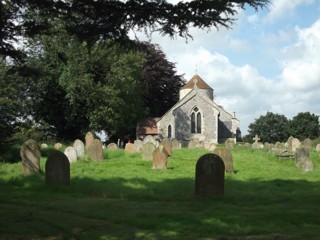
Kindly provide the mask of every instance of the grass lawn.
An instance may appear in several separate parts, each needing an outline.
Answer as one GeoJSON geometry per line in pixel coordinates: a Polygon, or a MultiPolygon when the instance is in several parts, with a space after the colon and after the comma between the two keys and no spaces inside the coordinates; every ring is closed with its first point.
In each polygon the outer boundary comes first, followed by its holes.
{"type": "MultiPolygon", "coordinates": [[[[254,150],[237,147],[232,150],[234,166],[238,173],[225,175],[225,196],[217,199],[199,198],[194,195],[195,164],[199,157],[208,151],[202,150],[181,149],[173,151],[173,157],[168,159],[168,170],[151,170],[151,162],[141,160],[140,154],[127,155],[121,150],[105,154],[106,160],[98,162],[81,160],[71,165],[71,183],[69,187],[57,186],[46,186],[43,173],[25,177],[21,175],[21,162],[12,164],[0,163],[0,239],[159,239],[201,239],[206,240],[221,239],[319,239],[320,233],[320,157],[314,150],[310,153],[314,164],[314,171],[306,173],[295,167],[294,160],[278,160],[274,155],[263,150],[254,150]]],[[[44,170],[45,158],[41,158],[41,166],[44,170]]]]}

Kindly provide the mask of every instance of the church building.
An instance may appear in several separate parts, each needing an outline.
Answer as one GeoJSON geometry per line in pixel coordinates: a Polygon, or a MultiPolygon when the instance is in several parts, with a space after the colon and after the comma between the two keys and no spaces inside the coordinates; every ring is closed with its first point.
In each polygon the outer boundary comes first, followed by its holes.
{"type": "Polygon", "coordinates": [[[165,137],[174,138],[182,142],[197,139],[201,141],[211,141],[215,143],[221,143],[230,138],[236,139],[240,137],[239,120],[236,118],[235,113],[232,114],[228,112],[221,106],[217,105],[214,101],[214,91],[199,75],[194,75],[191,80],[184,85],[180,91],[180,100],[160,118],[150,119],[148,121],[138,125],[137,130],[137,137],[143,137],[147,135],[152,135],[161,138],[165,137]]]}

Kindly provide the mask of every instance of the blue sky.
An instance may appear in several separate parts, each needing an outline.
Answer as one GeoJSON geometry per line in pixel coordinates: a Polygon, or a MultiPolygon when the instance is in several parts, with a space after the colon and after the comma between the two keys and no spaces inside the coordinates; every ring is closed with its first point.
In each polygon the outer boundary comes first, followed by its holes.
{"type": "Polygon", "coordinates": [[[187,42],[182,38],[172,39],[153,34],[151,38],[152,42],[159,44],[169,60],[176,64],[177,72],[184,75],[185,79],[189,80],[196,72],[214,89],[215,101],[229,112],[235,111],[239,120],[243,135],[247,133],[248,125],[268,111],[284,115],[289,119],[301,112],[309,112],[320,115],[320,0],[272,0],[272,4],[266,9],[256,12],[250,7],[239,11],[238,19],[232,29],[213,29],[209,32],[191,28],[190,32],[194,39],[187,42]]]}

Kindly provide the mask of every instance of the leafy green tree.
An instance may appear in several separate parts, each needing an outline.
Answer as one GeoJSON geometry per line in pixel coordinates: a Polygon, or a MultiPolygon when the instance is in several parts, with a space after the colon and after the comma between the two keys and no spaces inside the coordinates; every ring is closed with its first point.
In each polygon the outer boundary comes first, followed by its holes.
{"type": "Polygon", "coordinates": [[[33,37],[38,34],[47,34],[52,32],[48,31],[55,22],[49,21],[57,18],[66,23],[66,30],[70,33],[78,37],[81,41],[86,41],[91,47],[98,41],[102,40],[112,39],[117,41],[127,39],[129,30],[145,30],[149,32],[157,31],[164,35],[175,36],[190,37],[188,30],[190,26],[208,30],[213,27],[230,27],[236,20],[235,16],[240,8],[244,8],[246,4],[256,9],[266,7],[270,0],[223,0],[219,1],[201,0],[193,0],[189,2],[180,2],[172,4],[165,1],[149,0],[110,1],[100,0],[68,0],[64,1],[56,0],[5,0],[0,2],[0,54],[4,56],[9,56],[15,58],[20,58],[20,51],[17,51],[13,44],[19,41],[19,36],[28,37],[33,37]]]}
{"type": "Polygon", "coordinates": [[[302,140],[306,139],[307,138],[314,139],[320,136],[319,116],[318,116],[309,112],[300,112],[289,121],[289,131],[290,135],[291,135],[302,140]]]}
{"type": "Polygon", "coordinates": [[[288,119],[283,115],[279,114],[275,114],[271,112],[267,112],[266,116],[261,116],[248,126],[249,138],[252,139],[257,134],[260,138],[262,142],[268,142],[273,143],[277,141],[284,141],[289,137],[287,127],[288,129],[288,119]]]}

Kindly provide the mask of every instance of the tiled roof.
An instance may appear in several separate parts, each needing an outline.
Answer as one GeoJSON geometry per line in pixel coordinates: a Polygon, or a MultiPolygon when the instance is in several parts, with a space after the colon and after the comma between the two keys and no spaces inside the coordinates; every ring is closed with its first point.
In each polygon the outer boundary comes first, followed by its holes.
{"type": "Polygon", "coordinates": [[[156,135],[158,134],[157,121],[160,119],[158,118],[148,118],[143,121],[139,122],[138,127],[138,134],[151,135],[156,135]]]}
{"type": "Polygon", "coordinates": [[[198,88],[203,89],[212,89],[199,75],[195,75],[181,88],[184,89],[193,89],[195,85],[196,84],[198,88]]]}

